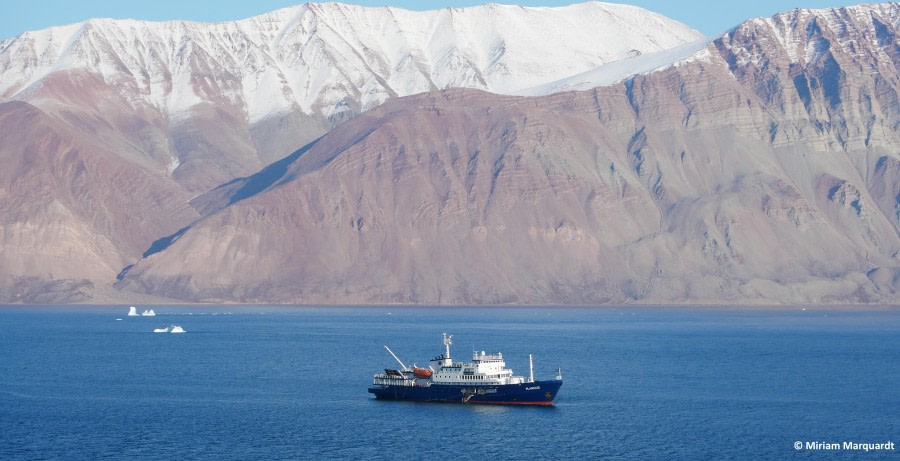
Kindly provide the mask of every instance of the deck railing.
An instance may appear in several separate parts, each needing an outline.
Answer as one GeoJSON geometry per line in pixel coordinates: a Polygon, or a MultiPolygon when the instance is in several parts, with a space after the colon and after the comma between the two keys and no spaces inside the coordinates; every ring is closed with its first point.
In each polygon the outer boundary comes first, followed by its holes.
{"type": "Polygon", "coordinates": [[[392,386],[417,386],[416,381],[411,379],[407,379],[392,377],[382,374],[374,376],[373,385],[392,386]]]}

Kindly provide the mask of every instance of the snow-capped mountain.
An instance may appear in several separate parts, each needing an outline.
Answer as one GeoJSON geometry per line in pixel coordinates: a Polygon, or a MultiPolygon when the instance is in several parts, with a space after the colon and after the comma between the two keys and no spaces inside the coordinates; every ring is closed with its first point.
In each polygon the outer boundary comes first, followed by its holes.
{"type": "Polygon", "coordinates": [[[390,98],[445,88],[474,88],[499,93],[509,93],[576,74],[606,63],[641,54],[668,49],[701,38],[699,33],[680,23],[637,7],[593,2],[556,8],[531,8],[490,4],[477,7],[416,12],[389,7],[371,8],[335,3],[308,3],[240,21],[212,24],[179,21],[158,23],[129,20],[98,19],[23,34],[0,43],[0,96],[7,99],[35,100],[45,79],[56,72],[81,70],[100,76],[105,84],[115,87],[133,108],[155,110],[172,118],[203,102],[232,105],[252,124],[270,115],[297,110],[342,121],[347,112],[356,113],[375,107],[390,98]]]}
{"type": "Polygon", "coordinates": [[[744,23],[709,41],[681,25],[639,9],[592,3],[562,8],[485,7],[420,13],[332,4],[304,5],[233,23],[207,24],[99,20],[27,34],[0,43],[0,95],[0,147],[0,300],[7,302],[110,302],[142,296],[195,301],[350,303],[557,303],[646,302],[897,303],[900,286],[900,51],[897,40],[900,6],[896,3],[818,10],[797,10],[744,23]]]}
{"type": "MultiPolygon", "coordinates": [[[[896,49],[883,46],[885,42],[893,43],[891,31],[898,29],[900,3],[887,3],[824,9],[797,9],[764,18],[755,18],[744,23],[727,33],[725,37],[747,35],[744,39],[756,42],[753,46],[745,48],[735,47],[734,65],[741,66],[749,63],[756,65],[767,63],[768,55],[777,54],[789,64],[800,66],[812,63],[824,57],[830,46],[838,46],[843,53],[876,53],[875,65],[896,66],[896,49]],[[840,35],[834,43],[821,35],[823,27],[840,35]]],[[[530,96],[544,95],[562,91],[584,91],[618,82],[637,74],[644,74],[695,61],[709,61],[711,57],[709,46],[717,37],[708,37],[666,49],[603,64],[579,74],[573,74],[557,81],[546,82],[531,88],[519,90],[515,94],[530,96]]]]}
{"type": "Polygon", "coordinates": [[[473,90],[454,90],[394,99],[340,126],[307,147],[252,176],[221,187],[191,202],[204,216],[169,239],[123,274],[120,288],[206,301],[230,299],[317,303],[736,303],[897,303],[900,298],[900,52],[897,39],[900,5],[895,3],[819,10],[796,10],[767,19],[749,20],[698,50],[674,53],[672,61],[651,60],[641,72],[613,85],[527,98],[495,95],[473,90]]]}

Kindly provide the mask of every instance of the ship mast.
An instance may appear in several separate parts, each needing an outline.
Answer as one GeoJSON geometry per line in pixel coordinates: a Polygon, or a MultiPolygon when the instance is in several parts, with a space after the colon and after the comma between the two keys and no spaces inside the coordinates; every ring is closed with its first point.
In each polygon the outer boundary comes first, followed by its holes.
{"type": "Polygon", "coordinates": [[[532,354],[529,354],[529,370],[530,368],[529,383],[530,383],[534,382],[534,378],[533,363],[532,354]]]}
{"type": "Polygon", "coordinates": [[[445,354],[443,366],[452,366],[452,361],[450,351],[450,346],[452,343],[452,335],[448,335],[445,333],[443,333],[443,343],[445,346],[446,353],[445,354]]]}

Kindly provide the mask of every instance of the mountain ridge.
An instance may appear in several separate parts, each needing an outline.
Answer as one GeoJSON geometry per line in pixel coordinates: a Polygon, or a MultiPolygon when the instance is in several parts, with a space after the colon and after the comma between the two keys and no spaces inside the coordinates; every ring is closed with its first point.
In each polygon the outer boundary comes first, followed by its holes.
{"type": "Polygon", "coordinates": [[[297,154],[257,193],[238,197],[244,179],[202,197],[204,215],[167,250],[138,263],[118,286],[148,293],[174,293],[193,300],[240,299],[249,302],[270,298],[289,303],[434,303],[438,304],[553,303],[896,303],[900,266],[900,193],[898,177],[898,68],[889,57],[898,47],[892,38],[872,41],[885,11],[896,24],[897,5],[847,9],[830,26],[822,16],[794,14],[798,49],[820,49],[797,61],[786,47],[765,46],[778,32],[763,21],[748,21],[704,48],[710,59],[695,60],[591,90],[530,98],[492,95],[463,88],[393,100],[341,126],[297,154]],[[209,264],[219,268],[215,277],[203,273],[209,264]],[[852,47],[860,43],[875,45],[863,51],[852,47]]]}
{"type": "MultiPolygon", "coordinates": [[[[109,271],[62,278],[41,268],[7,270],[7,281],[15,280],[5,299],[85,302],[93,296],[153,297],[199,302],[521,304],[676,303],[896,303],[900,268],[900,180],[897,24],[897,3],[826,10],[799,10],[741,24],[682,60],[634,70],[601,86],[528,97],[491,94],[478,89],[449,89],[402,97],[397,92],[375,108],[347,105],[346,116],[306,115],[301,109],[253,125],[233,98],[241,81],[236,75],[208,73],[191,83],[213,95],[176,118],[148,106],[136,111],[116,87],[88,69],[56,72],[28,91],[27,99],[42,116],[36,126],[0,125],[43,140],[42,126],[60,126],[59,133],[76,133],[87,155],[112,161],[119,169],[109,177],[97,175],[97,190],[86,189],[79,169],[66,168],[44,186],[59,204],[74,196],[84,199],[47,223],[117,243],[86,255],[109,271]],[[149,202],[155,211],[130,224],[123,209],[139,213],[149,202]],[[117,240],[147,220],[151,223],[137,239],[117,240]]],[[[40,222],[26,205],[31,198],[0,186],[8,230],[40,222]]],[[[611,69],[653,59],[626,55],[593,70],[609,80],[611,69]]],[[[28,257],[13,251],[22,239],[8,232],[1,246],[12,265],[28,257]]],[[[34,148],[17,144],[0,147],[4,160],[34,148]]],[[[56,252],[73,242],[34,242],[56,252]]],[[[183,88],[167,77],[149,84],[183,88]]],[[[2,105],[4,110],[31,110],[15,102],[2,105]]],[[[191,60],[203,54],[195,49],[180,56],[191,60]]],[[[0,57],[10,48],[2,42],[0,57]]]]}
{"type": "Polygon", "coordinates": [[[343,97],[328,97],[329,86],[338,85],[359,99],[350,102],[365,110],[384,101],[386,96],[405,95],[449,87],[472,87],[504,93],[515,89],[516,82],[502,83],[508,78],[540,82],[568,75],[637,52],[655,51],[701,37],[695,30],[657,14],[632,6],[591,2],[561,7],[531,8],[490,4],[476,7],[418,12],[389,7],[372,8],[336,3],[307,3],[242,20],[209,24],[185,21],[153,22],[129,20],[92,19],[81,23],[31,32],[0,42],[0,56],[15,53],[29,65],[40,67],[31,73],[12,58],[0,62],[4,72],[0,82],[0,93],[8,99],[40,81],[48,73],[67,67],[78,67],[86,58],[104,75],[122,71],[138,78],[125,82],[147,96],[147,104],[172,114],[189,109],[190,105],[219,94],[185,94],[166,102],[166,88],[158,88],[145,74],[180,76],[179,59],[196,52],[214,59],[210,63],[238,80],[217,82],[226,97],[239,106],[242,98],[247,118],[253,123],[276,111],[295,105],[309,115],[320,99],[337,111],[343,97]],[[563,48],[553,40],[533,38],[517,29],[531,30],[542,27],[553,27],[563,48]],[[323,76],[312,69],[320,59],[341,69],[323,76]],[[276,99],[277,104],[255,101],[256,90],[261,98],[276,99]],[[126,44],[139,53],[124,50],[126,44]]]}
{"type": "Polygon", "coordinates": [[[440,88],[466,86],[502,92],[563,77],[630,54],[651,52],[697,38],[701,35],[684,25],[639,8],[594,2],[555,8],[525,8],[495,5],[417,12],[391,8],[368,8],[335,3],[307,3],[243,20],[211,24],[181,21],[157,23],[128,20],[99,19],[26,33],[0,42],[0,100],[24,100],[63,120],[93,120],[112,129],[102,142],[116,136],[130,162],[154,159],[146,168],[169,176],[191,193],[201,193],[229,180],[251,174],[326,133],[329,129],[391,98],[440,88]]]}

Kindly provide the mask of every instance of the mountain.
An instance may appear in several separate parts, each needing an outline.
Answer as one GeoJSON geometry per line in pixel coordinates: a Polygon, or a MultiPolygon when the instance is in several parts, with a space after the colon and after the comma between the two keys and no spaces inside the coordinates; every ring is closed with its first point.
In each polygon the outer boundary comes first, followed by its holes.
{"type": "Polygon", "coordinates": [[[151,174],[119,157],[113,145],[99,145],[85,135],[24,102],[0,103],[0,124],[4,132],[0,149],[3,167],[0,171],[0,280],[0,299],[7,302],[52,303],[107,299],[101,293],[124,267],[140,257],[147,245],[161,234],[170,233],[199,216],[186,202],[191,197],[166,182],[166,178],[151,174]]]}
{"type": "Polygon", "coordinates": [[[900,141],[899,4],[888,3],[819,10],[799,10],[746,22],[705,45],[668,62],[646,61],[643,73],[588,90],[540,94],[609,80],[619,70],[600,67],[574,80],[561,79],[522,90],[533,97],[502,96],[473,89],[455,89],[393,99],[342,124],[314,142],[249,177],[226,183],[190,202],[204,216],[160,242],[120,278],[118,289],[198,301],[318,303],[897,303],[900,280],[900,141]]]}
{"type": "Polygon", "coordinates": [[[6,165],[0,186],[0,211],[3,223],[0,245],[0,301],[36,303],[134,299],[135,293],[121,294],[111,287],[118,273],[157,247],[156,241],[192,224],[200,215],[188,202],[225,182],[250,176],[355,116],[390,99],[421,92],[460,86],[505,93],[561,78],[615,60],[666,49],[699,38],[699,34],[684,25],[639,8],[590,2],[561,8],[527,8],[497,5],[419,12],[388,8],[366,8],[335,3],[309,3],[240,21],[215,24],[98,19],[23,34],[0,42],[0,162],[6,165]]]}
{"type": "Polygon", "coordinates": [[[417,12],[388,7],[371,8],[335,3],[308,3],[240,21],[212,24],[178,21],[158,23],[102,19],[32,32],[0,42],[0,98],[27,101],[49,111],[92,111],[118,130],[121,135],[161,162],[171,175],[191,191],[201,192],[235,177],[248,175],[321,135],[339,123],[395,97],[448,88],[475,88],[498,93],[507,93],[565,77],[613,61],[677,46],[701,37],[699,33],[675,21],[637,7],[592,2],[556,8],[528,8],[490,4],[477,7],[417,12]]]}
{"type": "Polygon", "coordinates": [[[637,7],[591,2],[555,8],[535,8],[490,4],[477,7],[416,12],[388,7],[372,8],[336,3],[309,3],[236,22],[210,24],[179,21],[157,23],[126,20],[94,19],[76,24],[27,33],[0,43],[2,70],[0,93],[7,98],[33,98],[47,76],[62,70],[85,69],[124,92],[134,108],[149,108],[173,117],[202,102],[228,101],[252,123],[299,107],[304,113],[338,117],[352,108],[367,110],[390,98],[446,88],[475,88],[502,94],[572,75],[612,61],[671,48],[701,38],[699,33],[675,21],[637,7]]]}

